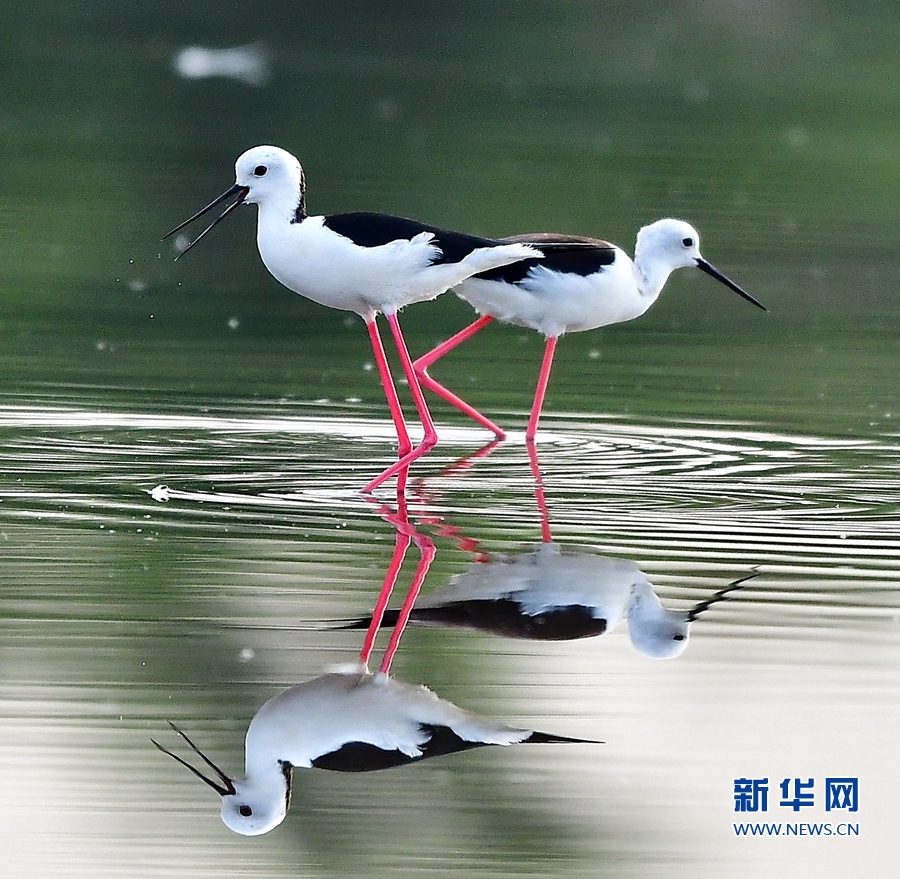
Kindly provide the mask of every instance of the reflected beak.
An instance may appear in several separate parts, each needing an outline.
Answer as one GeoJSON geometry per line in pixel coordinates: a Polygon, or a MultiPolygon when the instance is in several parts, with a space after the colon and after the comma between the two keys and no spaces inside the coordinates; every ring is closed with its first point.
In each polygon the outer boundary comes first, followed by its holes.
{"type": "Polygon", "coordinates": [[[168,238],[234,195],[236,196],[235,200],[195,239],[177,256],[176,260],[185,254],[230,213],[243,203],[249,192],[249,187],[236,184],[218,197],[205,207],[163,236],[163,240],[168,238]]]}
{"type": "Polygon", "coordinates": [[[766,312],[767,310],[764,305],[733,282],[703,258],[697,258],[696,263],[698,268],[716,279],[745,299],[766,312]]]}
{"type": "Polygon", "coordinates": [[[217,776],[221,783],[208,777],[195,767],[179,756],[159,744],[151,738],[152,743],[161,751],[171,757],[186,768],[212,788],[221,796],[234,795],[236,791],[233,781],[196,746],[186,734],[173,723],[169,721],[171,727],[190,747],[217,776]]]}
{"type": "Polygon", "coordinates": [[[721,601],[728,601],[731,597],[730,593],[740,590],[744,584],[758,576],[759,576],[759,571],[755,569],[752,573],[736,580],[717,592],[709,598],[698,604],[695,608],[688,612],[687,618],[689,622],[693,622],[703,613],[715,604],[721,601]]]}

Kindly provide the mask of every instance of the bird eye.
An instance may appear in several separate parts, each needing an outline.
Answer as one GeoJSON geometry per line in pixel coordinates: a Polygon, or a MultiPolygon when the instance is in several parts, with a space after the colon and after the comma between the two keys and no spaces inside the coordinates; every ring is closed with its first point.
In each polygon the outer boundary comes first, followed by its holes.
{"type": "Polygon", "coordinates": [[[240,815],[245,818],[253,816],[253,810],[249,805],[241,804],[238,809],[240,815]]]}
{"type": "Polygon", "coordinates": [[[693,239],[689,237],[685,237],[682,242],[685,247],[689,247],[693,246],[693,239]]]}
{"type": "Polygon", "coordinates": [[[265,176],[268,170],[267,166],[263,165],[258,165],[254,170],[254,176],[259,177],[265,176]]]}
{"type": "Polygon", "coordinates": [[[685,636],[682,634],[676,634],[674,635],[673,636],[673,640],[677,642],[683,641],[685,636]]]}

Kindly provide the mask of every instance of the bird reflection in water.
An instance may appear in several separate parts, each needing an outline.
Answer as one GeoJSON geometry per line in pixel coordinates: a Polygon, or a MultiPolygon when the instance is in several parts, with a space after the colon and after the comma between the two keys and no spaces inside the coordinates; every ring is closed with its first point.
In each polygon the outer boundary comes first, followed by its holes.
{"type": "Polygon", "coordinates": [[[398,531],[394,553],[357,662],[285,690],[265,703],[252,719],[245,740],[245,776],[229,777],[175,724],[169,724],[205,766],[205,771],[155,741],[154,745],[206,783],[222,797],[221,818],[229,828],[243,835],[261,835],[283,822],[290,803],[293,769],[316,768],[348,772],[364,772],[384,769],[483,746],[528,743],[596,743],[586,740],[513,727],[470,713],[441,698],[423,686],[402,683],[389,676],[389,670],[417,594],[434,554],[433,542],[410,524],[404,495],[398,494],[398,511],[381,510],[398,531]],[[422,553],[403,607],[392,615],[394,628],[378,672],[369,672],[368,664],[386,606],[409,544],[415,542],[422,553]]]}
{"type": "MultiPolygon", "coordinates": [[[[553,540],[542,474],[534,444],[527,443],[540,519],[542,542],[517,553],[489,556],[481,552],[465,572],[419,600],[404,616],[404,622],[441,627],[461,628],[523,639],[553,641],[579,639],[603,634],[626,622],[632,645],[638,653],[658,660],[680,657],[688,644],[690,624],[713,605],[733,597],[757,572],[741,577],[687,611],[664,608],[649,580],[633,561],[598,554],[587,547],[558,544],[553,540]]],[[[341,626],[352,630],[368,626],[372,618],[366,617],[341,626]]],[[[387,610],[383,621],[389,625],[398,618],[398,611],[387,610]]],[[[470,458],[452,467],[454,473],[474,463],[470,458]]],[[[492,444],[475,455],[482,458],[496,446],[492,444]]],[[[469,538],[466,547],[473,551],[477,544],[469,538]]]]}
{"type": "MultiPolygon", "coordinates": [[[[421,599],[408,616],[409,622],[421,625],[469,629],[516,638],[548,641],[571,640],[601,635],[626,621],[630,640],[637,653],[653,658],[668,659],[681,655],[688,644],[690,624],[714,604],[729,598],[757,573],[740,578],[689,610],[672,610],[663,606],[648,579],[632,561],[595,554],[591,549],[548,542],[532,546],[522,552],[497,556],[486,562],[475,562],[460,576],[421,599]]],[[[368,617],[345,624],[343,628],[363,628],[371,623],[368,617]]],[[[397,615],[397,611],[386,611],[383,622],[390,625],[397,615]]]]}

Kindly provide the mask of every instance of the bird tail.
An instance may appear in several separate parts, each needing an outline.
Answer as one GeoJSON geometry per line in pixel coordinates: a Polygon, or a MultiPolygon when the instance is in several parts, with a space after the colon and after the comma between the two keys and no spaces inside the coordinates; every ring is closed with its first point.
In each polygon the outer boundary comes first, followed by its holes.
{"type": "Polygon", "coordinates": [[[467,255],[462,262],[467,269],[472,268],[472,274],[478,274],[508,265],[526,259],[543,259],[543,253],[534,246],[518,243],[487,247],[477,248],[467,255]]]}
{"type": "Polygon", "coordinates": [[[603,744],[604,742],[597,740],[570,737],[534,731],[530,736],[523,740],[524,743],[560,743],[583,744],[603,744]]]}
{"type": "MultiPolygon", "coordinates": [[[[334,630],[363,630],[368,628],[372,621],[372,616],[348,620],[332,620],[327,622],[327,628],[334,630]]],[[[399,609],[395,608],[390,608],[386,610],[382,619],[382,626],[394,626],[398,622],[399,616],[399,609]]]]}

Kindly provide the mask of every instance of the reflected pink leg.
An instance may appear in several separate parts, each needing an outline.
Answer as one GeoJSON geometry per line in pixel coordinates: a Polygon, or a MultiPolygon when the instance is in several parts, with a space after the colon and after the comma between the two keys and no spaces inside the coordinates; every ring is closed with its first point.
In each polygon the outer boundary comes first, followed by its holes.
{"type": "Polygon", "coordinates": [[[543,481],[537,454],[536,446],[533,441],[526,441],[530,464],[535,482],[535,495],[541,521],[541,529],[542,541],[546,543],[552,542],[549,513],[544,492],[543,481]]]}
{"type": "Polygon", "coordinates": [[[394,657],[399,645],[400,639],[406,626],[424,580],[436,554],[436,549],[432,540],[426,536],[413,532],[413,538],[420,550],[421,557],[406,597],[399,613],[397,622],[394,627],[379,670],[386,675],[389,671],[394,657]]]}
{"type": "Polygon", "coordinates": [[[536,389],[533,405],[526,431],[526,441],[534,441],[549,380],[553,360],[558,337],[547,337],[545,351],[536,389]]]}
{"type": "MultiPolygon", "coordinates": [[[[420,526],[428,526],[434,529],[434,533],[439,537],[452,539],[458,548],[473,555],[475,561],[483,562],[489,560],[489,554],[480,548],[480,543],[477,539],[467,536],[460,526],[448,524],[442,516],[435,514],[420,514],[417,518],[420,526]]],[[[420,498],[423,503],[429,504],[433,502],[420,494],[420,498]]]]}
{"type": "Polygon", "coordinates": [[[367,493],[371,492],[393,476],[402,473],[409,465],[432,449],[437,443],[438,439],[436,431],[410,357],[399,323],[396,312],[387,316],[404,373],[407,378],[412,396],[424,430],[424,437],[418,446],[401,454],[400,459],[388,468],[362,490],[367,493]]]}
{"type": "Polygon", "coordinates": [[[470,338],[494,320],[492,316],[486,314],[426,354],[416,360],[413,366],[421,386],[425,387],[495,434],[501,439],[505,437],[504,431],[474,408],[431,377],[426,371],[432,364],[466,340],[470,338]]]}
{"type": "MultiPolygon", "coordinates": [[[[371,621],[368,628],[360,654],[360,664],[367,666],[373,650],[378,632],[381,626],[382,620],[405,557],[406,552],[411,542],[411,537],[407,529],[399,527],[394,520],[393,513],[386,517],[397,527],[394,551],[372,614],[371,621]]],[[[402,506],[404,519],[406,517],[404,488],[399,485],[401,480],[398,478],[398,508],[402,506]]],[[[405,485],[405,477],[402,481],[405,485]]]]}
{"type": "Polygon", "coordinates": [[[471,468],[477,461],[487,457],[499,446],[503,443],[501,438],[496,438],[475,452],[469,455],[465,455],[443,469],[438,475],[440,477],[448,477],[460,474],[471,468]]]}

